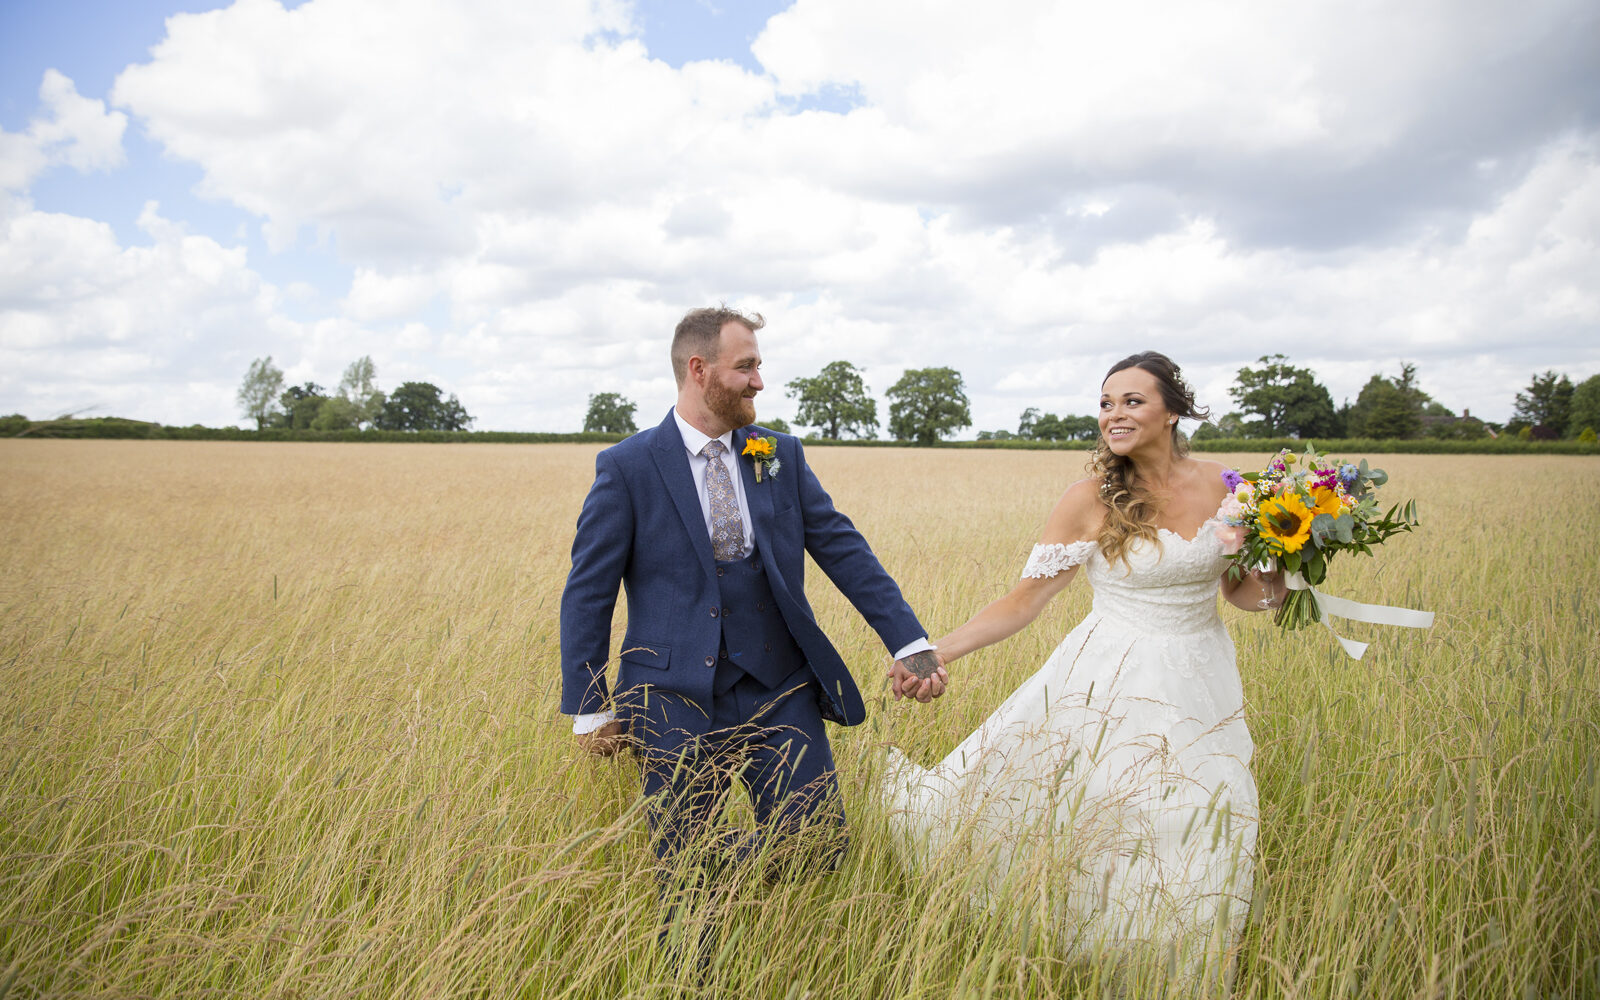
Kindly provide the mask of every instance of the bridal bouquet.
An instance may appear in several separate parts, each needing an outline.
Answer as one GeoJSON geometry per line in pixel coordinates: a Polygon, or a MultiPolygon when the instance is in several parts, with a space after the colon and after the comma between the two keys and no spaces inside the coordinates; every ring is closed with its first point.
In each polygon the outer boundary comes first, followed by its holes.
{"type": "MultiPolygon", "coordinates": [[[[1431,624],[1432,614],[1355,603],[1321,594],[1312,588],[1324,581],[1332,556],[1344,552],[1372,554],[1372,549],[1396,533],[1411,531],[1418,523],[1414,500],[1392,506],[1380,516],[1376,490],[1388,480],[1383,470],[1370,468],[1364,458],[1357,465],[1327,458],[1308,446],[1302,456],[1284,448],[1259,472],[1224,471],[1223,478],[1231,492],[1219,514],[1240,535],[1240,548],[1230,556],[1236,563],[1229,571],[1234,580],[1254,567],[1283,569],[1289,589],[1275,616],[1276,623],[1289,631],[1323,620],[1324,605],[1340,616],[1420,628],[1431,624]],[[1365,613],[1346,613],[1351,609],[1365,609],[1365,613]]],[[[1365,645],[1341,639],[1347,650],[1365,645]]]]}

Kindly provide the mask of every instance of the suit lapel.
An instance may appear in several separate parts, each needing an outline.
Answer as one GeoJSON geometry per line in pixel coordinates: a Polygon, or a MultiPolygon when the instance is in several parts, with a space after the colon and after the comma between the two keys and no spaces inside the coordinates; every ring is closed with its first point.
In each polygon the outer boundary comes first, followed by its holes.
{"type": "MultiPolygon", "coordinates": [[[[774,517],[772,495],[768,482],[757,484],[754,477],[754,462],[741,457],[738,463],[756,544],[762,553],[771,551],[766,539],[774,517]]],[[[749,434],[749,428],[742,428],[733,432],[733,451],[736,456],[742,456],[743,449],[749,434]]]]}
{"type": "Polygon", "coordinates": [[[702,509],[695,488],[687,451],[671,409],[664,420],[655,431],[652,452],[666,491],[682,519],[685,529],[705,571],[709,574],[714,572],[714,559],[702,509]]]}

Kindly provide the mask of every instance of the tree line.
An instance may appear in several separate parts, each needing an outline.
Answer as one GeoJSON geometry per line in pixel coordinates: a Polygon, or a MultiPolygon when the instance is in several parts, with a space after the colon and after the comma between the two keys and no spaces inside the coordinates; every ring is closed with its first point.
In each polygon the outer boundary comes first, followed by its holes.
{"type": "MultiPolygon", "coordinates": [[[[879,422],[877,400],[872,397],[860,369],[848,361],[833,361],[816,376],[795,378],[786,384],[786,395],[799,401],[796,424],[818,428],[819,436],[830,440],[876,438],[879,422]]],[[[929,445],[971,425],[970,407],[961,373],[946,367],[907,370],[886,394],[889,399],[889,430],[895,439],[929,445]]],[[[638,429],[634,421],[635,404],[614,391],[591,394],[583,430],[620,434],[633,433],[638,429]]],[[[761,418],[760,426],[786,433],[791,430],[786,420],[761,418]]]]}
{"type": "MultiPolygon", "coordinates": [[[[1526,389],[1516,395],[1514,417],[1503,425],[1453,411],[1432,399],[1419,385],[1417,367],[1406,361],[1396,375],[1373,374],[1354,399],[1339,406],[1309,368],[1293,365],[1285,355],[1273,353],[1239,369],[1229,393],[1237,409],[1200,425],[1194,439],[1355,438],[1378,440],[1478,440],[1509,434],[1525,440],[1575,439],[1593,442],[1600,425],[1600,374],[1574,385],[1568,376],[1551,371],[1534,375],[1526,389]]],[[[879,428],[878,407],[859,367],[842,360],[829,363],[815,376],[795,378],[786,384],[786,395],[799,401],[795,423],[813,428],[822,440],[875,439],[879,428]]],[[[895,439],[929,445],[971,425],[970,410],[961,373],[946,367],[908,370],[886,393],[890,401],[888,430],[895,439]]],[[[1017,429],[979,430],[977,440],[1090,441],[1099,434],[1096,416],[1056,415],[1031,406],[1021,412],[1017,429]]],[[[591,394],[583,430],[620,434],[635,432],[635,404],[616,392],[591,394]]],[[[761,425],[788,433],[788,423],[780,419],[762,419],[761,425]]]]}
{"type": "Polygon", "coordinates": [[[388,394],[376,387],[376,366],[368,355],[348,365],[336,389],[331,394],[314,382],[284,387],[284,373],[274,365],[271,356],[253,360],[237,393],[237,403],[246,417],[256,421],[258,431],[276,427],[293,430],[339,431],[371,428],[393,431],[466,431],[474,421],[454,393],[446,397],[433,383],[407,381],[388,394]]]}
{"type": "Polygon", "coordinates": [[[1416,365],[1404,361],[1397,375],[1373,374],[1354,399],[1336,408],[1329,393],[1310,369],[1292,365],[1282,353],[1260,357],[1256,365],[1242,367],[1229,391],[1238,409],[1197,430],[1195,439],[1238,437],[1350,438],[1380,440],[1476,440],[1509,434],[1525,440],[1581,439],[1592,442],[1600,425],[1600,374],[1574,386],[1568,377],[1551,371],[1534,375],[1527,389],[1516,394],[1513,418],[1502,425],[1475,417],[1465,410],[1459,415],[1436,401],[1420,387],[1416,365]]]}

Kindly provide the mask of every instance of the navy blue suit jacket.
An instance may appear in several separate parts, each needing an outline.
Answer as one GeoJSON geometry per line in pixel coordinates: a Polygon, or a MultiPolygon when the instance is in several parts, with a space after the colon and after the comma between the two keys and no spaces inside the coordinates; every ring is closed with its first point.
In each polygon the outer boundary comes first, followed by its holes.
{"type": "MultiPolygon", "coordinates": [[[[670,410],[661,424],[602,451],[596,460],[596,477],[579,515],[569,574],[561,603],[562,713],[597,713],[612,705],[607,675],[612,617],[620,582],[627,595],[628,626],[619,656],[616,687],[619,694],[646,685],[675,693],[709,710],[720,635],[719,592],[710,540],[682,436],[670,410]]],[[[927,634],[852,522],[837,510],[807,464],[799,440],[754,425],[734,432],[733,453],[739,456],[749,435],[775,437],[780,470],[757,483],[750,458],[739,459],[756,549],[785,622],[825,695],[824,715],[850,726],[866,717],[861,695],[841,657],[816,623],[804,591],[805,554],[809,554],[893,651],[927,634]]]]}

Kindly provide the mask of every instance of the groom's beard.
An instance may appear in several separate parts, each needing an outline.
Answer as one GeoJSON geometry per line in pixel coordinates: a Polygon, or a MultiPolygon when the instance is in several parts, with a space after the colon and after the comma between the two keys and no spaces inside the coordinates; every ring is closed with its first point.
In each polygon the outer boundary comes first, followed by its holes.
{"type": "Polygon", "coordinates": [[[755,408],[753,399],[747,398],[739,391],[727,387],[719,383],[714,382],[707,386],[705,401],[709,410],[732,428],[737,429],[753,423],[756,418],[755,408]]]}

